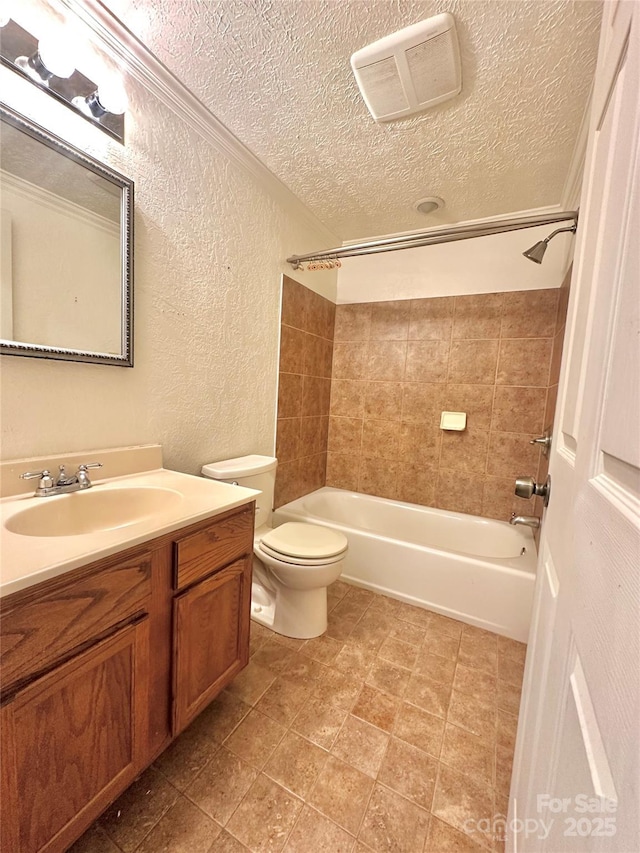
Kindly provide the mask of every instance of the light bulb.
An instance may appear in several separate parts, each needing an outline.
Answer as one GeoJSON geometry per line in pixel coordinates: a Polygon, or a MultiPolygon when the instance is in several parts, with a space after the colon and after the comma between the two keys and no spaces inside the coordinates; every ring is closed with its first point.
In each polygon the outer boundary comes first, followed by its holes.
{"type": "Polygon", "coordinates": [[[126,92],[123,85],[119,79],[109,79],[99,85],[97,92],[97,97],[102,107],[108,112],[115,115],[119,115],[124,113],[128,106],[128,100],[126,92]]]}
{"type": "Polygon", "coordinates": [[[43,64],[51,75],[61,78],[67,78],[71,76],[75,70],[75,66],[71,54],[69,46],[64,39],[60,38],[59,33],[57,38],[48,37],[38,42],[38,53],[43,64]]]}

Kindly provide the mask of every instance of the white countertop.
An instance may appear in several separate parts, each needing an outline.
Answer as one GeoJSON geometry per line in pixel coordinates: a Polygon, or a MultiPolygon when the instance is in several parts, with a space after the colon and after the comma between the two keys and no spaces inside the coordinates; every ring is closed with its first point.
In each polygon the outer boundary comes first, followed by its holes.
{"type": "MultiPolygon", "coordinates": [[[[0,501],[0,597],[10,594],[184,527],[239,506],[256,498],[261,492],[204,478],[160,468],[159,469],[102,480],[96,479],[87,493],[122,488],[156,488],[169,489],[179,494],[180,500],[171,502],[166,509],[132,523],[102,531],[70,536],[28,536],[12,532],[4,526],[11,517],[35,504],[63,500],[67,495],[33,498],[33,493],[5,498],[0,501]]],[[[83,497],[83,492],[75,492],[79,500],[83,497]]]]}

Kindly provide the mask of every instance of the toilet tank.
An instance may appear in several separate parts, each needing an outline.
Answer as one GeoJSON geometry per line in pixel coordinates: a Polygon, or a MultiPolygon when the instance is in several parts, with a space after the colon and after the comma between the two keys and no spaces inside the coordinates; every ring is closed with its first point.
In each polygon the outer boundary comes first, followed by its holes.
{"type": "Polygon", "coordinates": [[[257,528],[270,523],[274,499],[275,476],[277,464],[277,458],[258,455],[249,455],[212,463],[202,466],[201,473],[206,477],[229,483],[234,483],[241,486],[257,490],[262,493],[256,500],[256,510],[255,527],[257,528]]]}

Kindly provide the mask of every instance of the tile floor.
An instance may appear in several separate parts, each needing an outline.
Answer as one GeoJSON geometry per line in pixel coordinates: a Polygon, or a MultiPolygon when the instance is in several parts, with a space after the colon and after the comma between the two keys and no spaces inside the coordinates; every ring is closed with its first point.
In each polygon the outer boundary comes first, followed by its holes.
{"type": "Polygon", "coordinates": [[[251,663],[218,698],[71,848],[74,853],[263,853],[388,853],[477,853],[503,849],[502,828],[507,803],[525,652],[524,645],[338,581],[329,588],[330,625],[326,636],[305,642],[283,638],[252,622],[251,663]]]}

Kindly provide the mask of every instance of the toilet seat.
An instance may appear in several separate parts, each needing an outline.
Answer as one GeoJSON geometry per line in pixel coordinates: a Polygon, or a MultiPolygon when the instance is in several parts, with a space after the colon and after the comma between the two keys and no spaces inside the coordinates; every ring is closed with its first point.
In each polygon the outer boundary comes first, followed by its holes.
{"type": "Polygon", "coordinates": [[[277,559],[301,565],[318,565],[336,561],[342,557],[348,548],[348,541],[342,533],[328,528],[306,523],[288,522],[266,532],[257,543],[259,549],[277,559]]]}
{"type": "Polygon", "coordinates": [[[292,565],[303,567],[309,567],[327,565],[339,562],[344,559],[344,553],[338,555],[333,557],[324,557],[312,559],[307,559],[286,555],[274,550],[262,542],[257,542],[255,550],[258,556],[266,555],[278,561],[292,565]]]}

